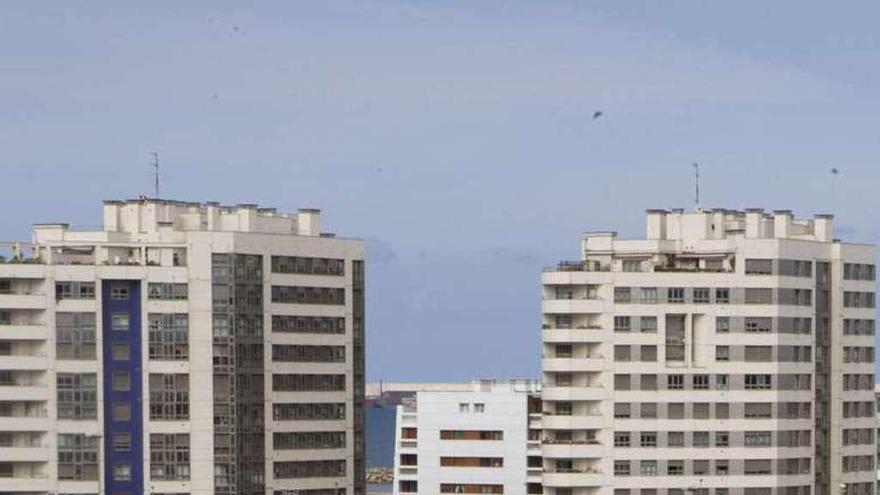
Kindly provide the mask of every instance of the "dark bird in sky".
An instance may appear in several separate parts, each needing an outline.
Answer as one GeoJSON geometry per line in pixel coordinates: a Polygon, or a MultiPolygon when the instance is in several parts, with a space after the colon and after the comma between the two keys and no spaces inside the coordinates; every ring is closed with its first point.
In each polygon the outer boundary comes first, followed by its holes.
{"type": "Polygon", "coordinates": [[[597,119],[603,115],[603,112],[601,111],[594,111],[592,118],[595,120],[596,119],[597,119]]]}
{"type": "Polygon", "coordinates": [[[831,171],[832,175],[840,175],[840,170],[836,168],[832,168],[831,171]]]}

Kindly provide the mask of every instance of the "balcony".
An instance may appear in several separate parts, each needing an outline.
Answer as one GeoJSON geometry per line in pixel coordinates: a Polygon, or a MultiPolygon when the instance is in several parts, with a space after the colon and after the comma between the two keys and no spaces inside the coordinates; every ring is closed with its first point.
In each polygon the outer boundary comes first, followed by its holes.
{"type": "Polygon", "coordinates": [[[5,340],[46,340],[48,333],[46,325],[27,325],[5,324],[0,324],[0,339],[5,340]]]}
{"type": "MultiPolygon", "coordinates": [[[[45,416],[41,417],[21,416],[9,416],[7,417],[0,417],[0,431],[9,432],[21,431],[25,432],[40,431],[44,431],[49,429],[49,419],[45,416]]],[[[0,447],[0,451],[4,450],[0,447]]]]}
{"type": "Polygon", "coordinates": [[[44,309],[48,306],[47,299],[45,294],[0,294],[0,308],[19,309],[44,309]]]}
{"type": "Polygon", "coordinates": [[[49,462],[49,448],[41,446],[39,447],[0,447],[0,462],[49,462]]]}
{"type": "Polygon", "coordinates": [[[543,426],[545,430],[581,430],[600,429],[604,427],[605,419],[600,415],[579,415],[563,416],[546,414],[543,419],[543,426]]]}
{"type": "Polygon", "coordinates": [[[598,386],[594,387],[571,387],[547,386],[543,389],[542,396],[543,400],[548,401],[592,401],[603,400],[608,397],[608,392],[603,388],[598,386]]]}
{"type": "Polygon", "coordinates": [[[595,471],[579,470],[566,470],[544,471],[542,478],[543,484],[548,487],[602,487],[605,483],[603,474],[595,471]]]}
{"type": "Polygon", "coordinates": [[[46,370],[48,366],[48,358],[44,355],[0,355],[0,369],[7,370],[24,370],[39,371],[46,370]]]}
{"type": "Polygon", "coordinates": [[[598,314],[608,311],[606,301],[599,299],[552,299],[542,301],[542,310],[544,313],[565,314],[598,314]]]}
{"type": "Polygon", "coordinates": [[[550,357],[542,359],[542,369],[546,372],[593,372],[603,370],[604,366],[604,362],[602,358],[598,356],[587,357],[584,355],[577,355],[568,358],[562,357],[550,357]]]}
{"type": "Polygon", "coordinates": [[[603,446],[596,440],[572,441],[565,442],[557,441],[545,440],[541,450],[544,457],[555,458],[569,458],[573,459],[596,458],[600,458],[605,454],[603,446]]]}
{"type": "Polygon", "coordinates": [[[5,493],[19,493],[42,492],[48,492],[50,484],[48,477],[44,475],[36,475],[32,477],[22,477],[0,478],[0,492],[5,493]]]}
{"type": "Polygon", "coordinates": [[[17,401],[44,401],[48,400],[49,394],[49,389],[44,385],[32,384],[20,385],[16,385],[0,384],[0,397],[5,397],[12,398],[17,401]]]}
{"type": "Polygon", "coordinates": [[[546,329],[542,330],[542,338],[545,343],[599,343],[605,341],[605,332],[601,329],[591,328],[593,329],[581,328],[576,329],[546,329]]]}

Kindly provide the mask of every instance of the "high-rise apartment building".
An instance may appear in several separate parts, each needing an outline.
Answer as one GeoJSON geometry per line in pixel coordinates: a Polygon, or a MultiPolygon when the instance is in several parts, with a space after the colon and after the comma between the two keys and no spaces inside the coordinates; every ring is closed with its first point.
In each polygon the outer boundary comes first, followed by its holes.
{"type": "Polygon", "coordinates": [[[34,226],[31,257],[23,256],[19,247],[0,266],[0,469],[0,493],[210,494],[267,494],[334,495],[363,494],[364,288],[363,243],[320,233],[318,210],[287,214],[251,205],[234,206],[143,199],[104,202],[102,231],[77,231],[64,224],[43,224],[34,226]]]}
{"type": "Polygon", "coordinates": [[[584,233],[581,261],[561,263],[543,274],[544,486],[548,495],[866,495],[874,492],[874,341],[875,271],[873,246],[840,242],[834,238],[830,214],[797,221],[789,211],[719,210],[693,212],[652,210],[648,213],[646,238],[622,241],[613,231],[584,233]]]}
{"type": "Polygon", "coordinates": [[[395,495],[419,494],[432,495],[447,493],[540,495],[542,466],[540,455],[540,413],[539,382],[532,380],[518,380],[504,381],[476,380],[469,391],[420,391],[397,409],[397,422],[395,444],[395,495]]]}

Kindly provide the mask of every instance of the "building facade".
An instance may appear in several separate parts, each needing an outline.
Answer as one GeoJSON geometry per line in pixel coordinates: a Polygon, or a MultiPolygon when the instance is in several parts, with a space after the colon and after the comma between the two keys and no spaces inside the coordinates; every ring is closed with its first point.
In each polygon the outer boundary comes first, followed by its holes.
{"type": "Polygon", "coordinates": [[[395,442],[394,495],[414,494],[431,495],[446,493],[541,494],[540,415],[539,382],[531,380],[497,381],[480,380],[472,383],[471,391],[418,391],[415,397],[397,408],[397,425],[395,442]]]}
{"type": "Polygon", "coordinates": [[[317,209],[287,215],[250,205],[234,206],[143,199],[104,202],[102,231],[76,231],[63,224],[35,225],[30,257],[17,245],[0,266],[0,441],[0,493],[105,493],[110,494],[175,493],[344,495],[364,493],[363,471],[364,315],[364,271],[362,242],[321,233],[317,209]]]}
{"type": "Polygon", "coordinates": [[[613,232],[591,232],[583,235],[581,260],[561,263],[543,273],[544,487],[548,495],[808,495],[866,495],[874,491],[875,470],[874,423],[874,247],[834,240],[830,214],[797,221],[788,210],[767,214],[758,208],[742,212],[719,210],[693,212],[652,210],[648,214],[645,239],[621,240],[613,232]]]}

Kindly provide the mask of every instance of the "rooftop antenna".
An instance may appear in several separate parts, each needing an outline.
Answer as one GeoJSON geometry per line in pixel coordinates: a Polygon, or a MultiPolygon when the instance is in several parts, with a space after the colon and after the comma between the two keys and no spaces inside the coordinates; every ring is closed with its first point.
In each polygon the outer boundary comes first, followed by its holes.
{"type": "Polygon", "coordinates": [[[841,173],[840,169],[835,167],[830,169],[831,175],[831,210],[832,214],[836,208],[837,204],[836,198],[837,180],[841,173]]]}
{"type": "Polygon", "coordinates": [[[691,164],[694,170],[695,186],[695,207],[697,211],[701,211],[700,202],[700,182],[699,163],[695,162],[691,164]]]}
{"type": "Polygon", "coordinates": [[[149,152],[153,159],[152,163],[150,165],[154,167],[155,189],[155,198],[158,199],[160,195],[160,180],[159,161],[158,152],[149,152]]]}

